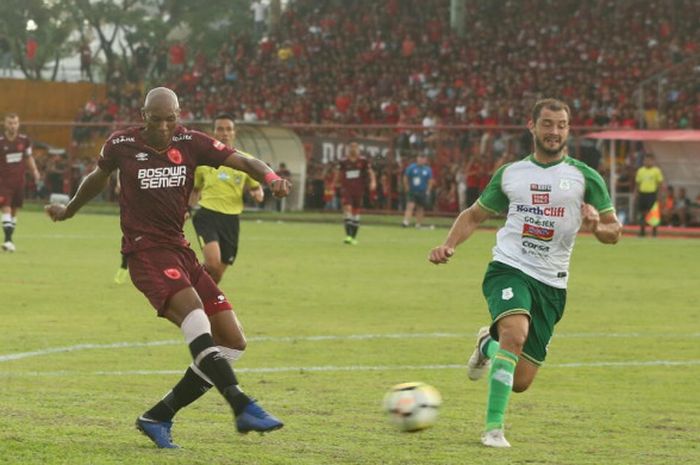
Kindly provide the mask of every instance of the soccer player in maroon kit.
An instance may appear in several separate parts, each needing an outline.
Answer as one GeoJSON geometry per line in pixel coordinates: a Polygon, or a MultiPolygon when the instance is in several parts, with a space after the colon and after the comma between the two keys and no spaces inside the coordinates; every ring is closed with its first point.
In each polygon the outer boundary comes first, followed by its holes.
{"type": "Polygon", "coordinates": [[[347,157],[339,162],[335,177],[334,186],[341,182],[342,204],[346,237],[344,241],[347,244],[357,245],[356,237],[360,224],[360,211],[368,179],[370,191],[374,191],[376,187],[376,178],[368,160],[364,156],[360,155],[358,142],[351,142],[348,147],[347,157]]]}
{"type": "Polygon", "coordinates": [[[116,132],[109,137],[102,148],[97,168],[85,178],[75,195],[66,205],[49,204],[45,209],[54,222],[72,218],[80,208],[104,189],[112,171],[119,168],[122,241],[122,252],[127,256],[132,282],[149,300],[161,316],[176,324],[182,331],[194,361],[183,377],[161,401],[137,419],[136,427],[161,448],[177,448],[171,437],[172,419],[177,411],[197,399],[214,384],[233,409],[237,430],[242,433],[253,431],[265,432],[281,428],[283,423],[263,410],[258,404],[239,389],[237,379],[227,359],[229,354],[215,343],[216,329],[210,322],[211,315],[231,310],[231,305],[198,261],[185,238],[183,228],[188,199],[193,186],[196,165],[228,166],[248,173],[257,180],[268,183],[275,196],[284,197],[290,192],[291,184],[278,176],[259,160],[238,155],[235,150],[201,132],[189,130],[179,125],[179,107],[177,95],[169,89],[161,87],[152,90],[147,94],[142,114],[145,125],[116,132]]]}
{"type": "Polygon", "coordinates": [[[11,239],[16,226],[16,220],[19,209],[23,206],[25,179],[25,167],[29,167],[38,187],[40,183],[40,175],[37,169],[32,153],[32,142],[26,135],[19,133],[19,116],[14,113],[10,113],[5,116],[4,123],[4,132],[0,137],[0,206],[4,234],[3,251],[13,252],[17,249],[11,239]]]}

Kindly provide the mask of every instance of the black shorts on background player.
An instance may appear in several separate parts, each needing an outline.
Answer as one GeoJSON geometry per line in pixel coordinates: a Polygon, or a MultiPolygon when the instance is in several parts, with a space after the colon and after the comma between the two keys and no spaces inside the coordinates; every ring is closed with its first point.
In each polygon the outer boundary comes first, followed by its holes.
{"type": "Polygon", "coordinates": [[[235,260],[238,248],[239,228],[239,215],[234,215],[224,214],[201,207],[192,219],[201,247],[211,242],[215,241],[219,243],[221,254],[221,262],[231,266],[235,260]]]}

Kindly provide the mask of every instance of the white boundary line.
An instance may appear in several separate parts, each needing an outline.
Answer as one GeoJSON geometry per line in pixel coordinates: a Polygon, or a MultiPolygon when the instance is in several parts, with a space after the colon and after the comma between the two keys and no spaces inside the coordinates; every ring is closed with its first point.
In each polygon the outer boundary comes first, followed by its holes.
{"type": "MultiPolygon", "coordinates": [[[[473,334],[457,333],[433,332],[435,333],[396,333],[374,334],[336,335],[297,336],[255,336],[248,338],[248,342],[295,342],[304,341],[308,342],[327,341],[355,340],[394,339],[456,338],[472,338],[473,334]]],[[[34,357],[44,356],[52,354],[98,349],[132,348],[177,345],[184,344],[181,339],[167,340],[143,342],[122,342],[98,344],[92,343],[79,344],[71,346],[57,347],[33,351],[13,353],[0,355],[0,363],[34,357]]],[[[663,338],[700,338],[700,333],[599,333],[563,333],[553,336],[557,338],[663,338]]]]}
{"type": "MultiPolygon", "coordinates": [[[[403,365],[389,366],[385,365],[375,366],[358,365],[344,366],[277,367],[243,368],[236,368],[236,373],[249,373],[334,372],[387,371],[450,370],[460,370],[465,369],[466,365],[449,364],[445,365],[403,365]]],[[[68,371],[53,371],[39,372],[35,371],[21,372],[0,372],[0,378],[25,377],[63,377],[104,376],[125,376],[182,375],[183,370],[129,370],[127,371],[94,371],[90,372],[68,371]]],[[[545,365],[549,368],[598,368],[621,367],[640,367],[659,366],[663,367],[680,366],[700,366],[700,360],[656,360],[654,361],[622,361],[600,362],[584,362],[553,364],[545,365]]]]}

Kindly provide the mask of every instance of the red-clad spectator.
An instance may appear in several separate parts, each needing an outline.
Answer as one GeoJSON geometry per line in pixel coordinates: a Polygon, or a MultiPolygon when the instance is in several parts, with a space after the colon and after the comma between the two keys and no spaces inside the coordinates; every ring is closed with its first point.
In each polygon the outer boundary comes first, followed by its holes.
{"type": "Polygon", "coordinates": [[[416,46],[416,44],[408,33],[403,40],[401,50],[401,55],[405,58],[410,58],[414,53],[416,46]]]}
{"type": "Polygon", "coordinates": [[[26,41],[25,48],[26,57],[30,62],[35,59],[39,44],[37,40],[33,37],[29,37],[26,41]]]}
{"type": "Polygon", "coordinates": [[[169,64],[173,70],[181,71],[183,69],[184,69],[186,57],[186,52],[184,44],[180,42],[176,42],[171,45],[169,49],[169,64]]]}

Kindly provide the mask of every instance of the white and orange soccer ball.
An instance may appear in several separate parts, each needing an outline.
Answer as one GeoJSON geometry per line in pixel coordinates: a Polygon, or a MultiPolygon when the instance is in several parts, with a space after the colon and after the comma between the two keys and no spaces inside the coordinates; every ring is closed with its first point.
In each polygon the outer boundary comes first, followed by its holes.
{"type": "Polygon", "coordinates": [[[423,430],[433,425],[437,421],[439,408],[442,402],[441,396],[437,389],[427,384],[420,382],[411,382],[395,385],[384,395],[383,406],[391,421],[400,431],[411,432],[423,430]]]}

